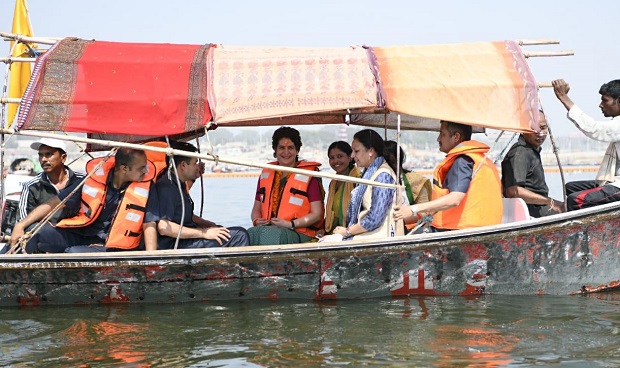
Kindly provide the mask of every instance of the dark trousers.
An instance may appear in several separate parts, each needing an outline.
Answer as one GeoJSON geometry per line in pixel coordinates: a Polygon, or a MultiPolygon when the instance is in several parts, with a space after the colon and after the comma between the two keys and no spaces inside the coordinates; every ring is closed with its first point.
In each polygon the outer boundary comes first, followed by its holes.
{"type": "Polygon", "coordinates": [[[70,229],[60,228],[56,228],[47,223],[30,239],[26,245],[26,253],[63,253],[68,247],[80,245],[100,244],[104,242],[99,237],[85,236],[75,233],[70,229]]]}
{"type": "Polygon", "coordinates": [[[249,235],[246,229],[242,227],[229,227],[228,229],[230,233],[230,239],[226,242],[221,245],[215,240],[207,239],[179,239],[178,249],[210,248],[217,247],[228,247],[249,246],[249,235]]]}
{"type": "Polygon", "coordinates": [[[616,201],[620,201],[620,188],[610,184],[599,186],[595,180],[586,180],[584,181],[576,181],[567,183],[566,186],[567,201],[566,203],[568,211],[576,210],[614,202],[616,201]]]}

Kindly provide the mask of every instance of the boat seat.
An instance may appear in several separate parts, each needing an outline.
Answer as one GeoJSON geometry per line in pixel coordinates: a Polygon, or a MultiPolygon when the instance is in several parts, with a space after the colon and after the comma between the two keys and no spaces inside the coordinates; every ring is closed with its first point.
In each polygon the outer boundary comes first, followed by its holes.
{"type": "Polygon", "coordinates": [[[520,198],[502,198],[503,204],[503,210],[502,223],[506,223],[530,220],[529,211],[526,204],[524,200],[520,198]]]}

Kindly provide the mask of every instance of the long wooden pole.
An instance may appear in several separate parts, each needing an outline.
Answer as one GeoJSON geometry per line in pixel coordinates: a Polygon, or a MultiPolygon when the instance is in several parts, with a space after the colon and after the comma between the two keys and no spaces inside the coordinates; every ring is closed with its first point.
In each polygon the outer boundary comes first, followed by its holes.
{"type": "Polygon", "coordinates": [[[35,43],[51,45],[55,44],[59,40],[63,38],[57,38],[35,37],[31,37],[25,36],[18,34],[4,32],[0,32],[0,37],[6,40],[13,41],[28,43],[35,43]]]}
{"type": "Polygon", "coordinates": [[[0,97],[0,103],[11,103],[18,104],[21,102],[21,98],[8,98],[0,97]]]}
{"type": "Polygon", "coordinates": [[[2,57],[1,59],[0,57],[0,62],[7,64],[15,62],[32,62],[36,61],[36,58],[26,57],[2,57]]]}
{"type": "Polygon", "coordinates": [[[517,42],[520,46],[537,45],[545,45],[556,44],[560,44],[560,40],[548,39],[527,39],[523,40],[518,40],[517,42]]]}
{"type": "Polygon", "coordinates": [[[95,144],[107,147],[122,147],[164,153],[168,155],[180,155],[180,156],[201,158],[209,161],[226,163],[236,165],[268,169],[305,175],[326,178],[334,180],[355,182],[356,183],[391,188],[400,188],[398,185],[382,183],[370,180],[354,178],[347,175],[339,175],[328,173],[318,172],[301,169],[269,164],[251,163],[240,161],[221,159],[220,157],[209,154],[201,154],[168,148],[163,148],[131,143],[70,136],[66,136],[58,134],[24,130],[20,131],[15,131],[11,129],[1,129],[0,134],[11,134],[24,136],[52,138],[69,141],[95,144]]]}
{"type": "Polygon", "coordinates": [[[566,56],[570,56],[574,55],[574,51],[570,50],[565,50],[567,51],[524,51],[523,54],[526,58],[537,57],[547,57],[566,56]]]}

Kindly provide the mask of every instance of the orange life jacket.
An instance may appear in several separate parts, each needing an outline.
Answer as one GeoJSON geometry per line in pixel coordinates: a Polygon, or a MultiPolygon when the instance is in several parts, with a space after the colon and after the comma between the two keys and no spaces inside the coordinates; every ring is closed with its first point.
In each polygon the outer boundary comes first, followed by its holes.
{"type": "Polygon", "coordinates": [[[466,155],[474,161],[473,171],[475,174],[472,179],[467,193],[459,205],[449,209],[437,212],[434,216],[432,226],[442,229],[462,229],[489,225],[500,224],[503,210],[502,206],[501,183],[497,169],[491,160],[483,156],[489,151],[489,147],[482,143],[472,140],[462,142],[450,151],[439,165],[435,168],[433,176],[432,201],[449,194],[448,188],[443,188],[443,184],[449,170],[458,156],[466,155]]]}
{"type": "MultiPolygon", "coordinates": [[[[283,190],[277,214],[278,218],[289,220],[297,219],[311,212],[311,204],[308,198],[307,192],[312,177],[300,174],[291,174],[287,181],[283,190]]],[[[272,191],[275,175],[275,171],[271,169],[263,169],[259,181],[259,192],[261,199],[261,214],[265,217],[269,217],[271,212],[272,204],[272,191]]],[[[305,235],[312,237],[316,235],[318,230],[322,229],[324,225],[324,219],[309,227],[298,227],[294,230],[305,235]]],[[[317,162],[303,161],[299,161],[297,168],[314,171],[318,171],[318,168],[321,164],[317,162]]],[[[272,165],[277,165],[277,162],[271,162],[272,165]]]]}
{"type": "MultiPolygon", "coordinates": [[[[130,250],[138,246],[142,232],[142,228],[148,197],[155,171],[155,167],[152,163],[147,161],[148,172],[142,182],[131,182],[123,194],[112,222],[108,236],[105,242],[106,247],[130,250]]],[[[82,188],[81,200],[82,205],[78,214],[74,217],[61,220],[56,226],[63,228],[74,228],[85,227],[91,224],[98,218],[104,205],[107,192],[107,179],[110,171],[114,170],[115,158],[111,156],[93,175],[86,180],[82,188]]],[[[90,172],[104,158],[96,158],[89,161],[86,166],[86,171],[90,172]]]]}
{"type": "MultiPolygon", "coordinates": [[[[154,178],[156,178],[166,169],[167,165],[166,159],[167,159],[166,153],[153,151],[145,150],[145,152],[148,161],[152,162],[155,168],[155,173],[154,178]]],[[[146,146],[161,148],[168,148],[168,144],[166,142],[158,141],[153,141],[144,143],[145,147],[146,146]]]]}

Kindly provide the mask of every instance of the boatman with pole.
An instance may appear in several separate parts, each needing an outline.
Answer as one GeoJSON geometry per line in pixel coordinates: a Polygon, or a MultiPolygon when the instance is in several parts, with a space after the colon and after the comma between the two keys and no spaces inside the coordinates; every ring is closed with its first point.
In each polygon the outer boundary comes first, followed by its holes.
{"type": "Polygon", "coordinates": [[[62,201],[68,198],[65,209],[69,213],[77,215],[62,220],[55,226],[51,226],[48,222],[28,240],[25,249],[26,253],[51,253],[134,250],[139,248],[141,238],[143,222],[155,169],[152,163],[148,162],[144,151],[127,148],[119,148],[114,157],[100,157],[89,161],[86,166],[88,174],[81,189],[78,182],[60,191],[58,195],[36,208],[14,227],[11,237],[12,250],[30,225],[43,219],[62,205],[62,201]]]}
{"type": "Polygon", "coordinates": [[[569,84],[562,79],[552,81],[555,95],[568,111],[567,118],[574,123],[576,127],[588,137],[603,142],[610,142],[595,180],[575,181],[566,184],[567,206],[568,211],[576,210],[614,202],[620,200],[620,79],[611,81],[602,85],[599,91],[601,98],[600,109],[604,116],[612,119],[607,121],[597,121],[586,114],[575,104],[568,95],[570,88],[569,84]]]}
{"type": "MultiPolygon", "coordinates": [[[[485,156],[490,147],[482,143],[471,139],[472,126],[442,120],[440,130],[437,140],[440,151],[446,153],[444,160],[435,168],[433,176],[432,201],[397,208],[394,213],[394,219],[403,220],[407,223],[420,218],[420,214],[433,214],[433,220],[429,230],[433,232],[471,228],[501,223],[503,210],[501,194],[501,185],[498,172],[492,161],[485,156]]],[[[419,227],[415,233],[423,232],[423,228],[419,227]]]]}

